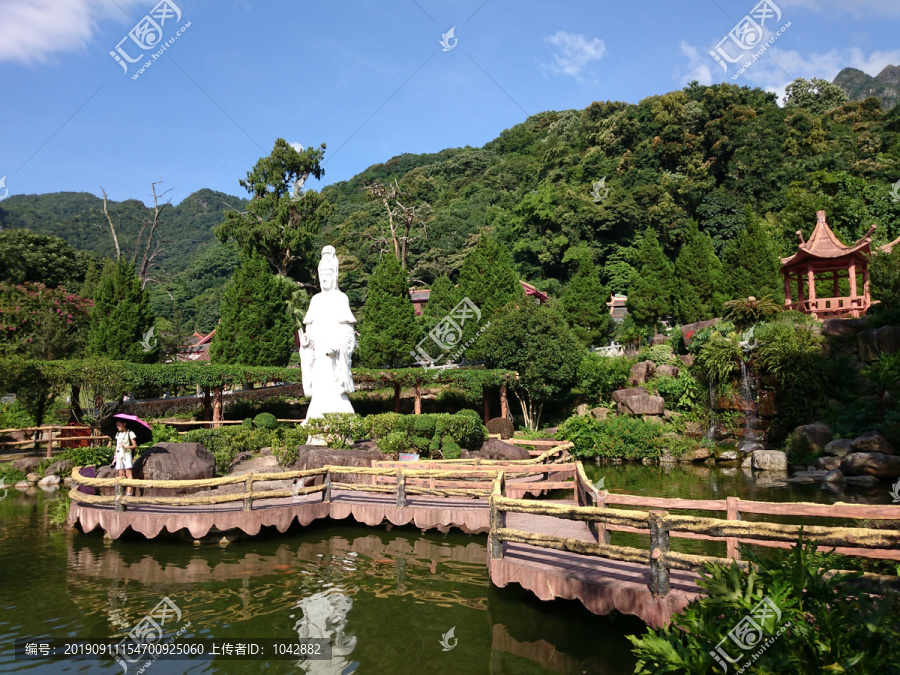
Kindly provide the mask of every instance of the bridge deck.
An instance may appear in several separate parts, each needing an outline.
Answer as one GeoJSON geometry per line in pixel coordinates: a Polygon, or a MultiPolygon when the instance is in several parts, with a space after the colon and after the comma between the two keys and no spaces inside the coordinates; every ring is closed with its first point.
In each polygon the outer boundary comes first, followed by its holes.
{"type": "MultiPolygon", "coordinates": [[[[251,536],[259,533],[262,527],[274,527],[284,533],[296,520],[302,527],[323,518],[342,519],[349,517],[371,526],[379,526],[387,522],[397,526],[411,524],[423,530],[434,529],[444,532],[454,528],[470,533],[487,533],[489,529],[488,499],[455,498],[408,495],[406,507],[397,508],[394,495],[335,490],[331,502],[322,502],[319,493],[301,497],[255,500],[251,511],[244,511],[241,502],[193,506],[133,505],[123,512],[116,512],[113,507],[71,503],[70,523],[79,523],[83,531],[89,532],[99,527],[116,539],[129,528],[149,538],[158,537],[164,529],[172,533],[185,529],[196,539],[238,529],[251,536]]],[[[651,626],[665,625],[672,615],[698,595],[694,573],[671,572],[671,592],[663,597],[653,597],[648,590],[649,566],[611,560],[522,544],[505,543],[503,559],[488,561],[492,581],[500,587],[516,582],[543,600],[558,598],[578,600],[593,613],[604,615],[614,610],[638,616],[651,626]]],[[[507,527],[534,533],[588,541],[592,540],[587,525],[582,522],[538,515],[509,513],[507,527]]]]}

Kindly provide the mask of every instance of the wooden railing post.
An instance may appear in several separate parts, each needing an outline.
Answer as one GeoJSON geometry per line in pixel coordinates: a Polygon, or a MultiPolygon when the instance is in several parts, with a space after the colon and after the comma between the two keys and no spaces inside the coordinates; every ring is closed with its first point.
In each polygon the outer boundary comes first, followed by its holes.
{"type": "Polygon", "coordinates": [[[121,512],[124,510],[124,506],[121,502],[122,492],[122,487],[120,483],[120,480],[117,476],[115,484],[115,512],[121,512]]]}
{"type": "MultiPolygon", "coordinates": [[[[607,529],[605,521],[600,521],[598,524],[590,523],[596,526],[596,540],[600,543],[610,545],[610,535],[607,529]]],[[[595,505],[599,508],[607,508],[605,498],[608,493],[605,491],[597,491],[598,497],[595,505]]]]}
{"type": "Polygon", "coordinates": [[[322,493],[322,502],[331,502],[331,490],[332,478],[330,470],[326,470],[324,481],[324,489],[322,493]]]}
{"type": "Polygon", "coordinates": [[[54,430],[52,427],[48,432],[48,437],[46,455],[47,458],[51,458],[52,456],[53,434],[54,430]]]}
{"type": "Polygon", "coordinates": [[[245,495],[243,503],[243,511],[252,511],[252,490],[253,476],[252,474],[248,474],[245,480],[245,495]]]}
{"type": "Polygon", "coordinates": [[[506,512],[498,507],[496,503],[496,499],[503,496],[505,489],[505,473],[500,471],[499,478],[499,490],[494,490],[490,498],[490,531],[489,535],[490,547],[490,555],[492,560],[503,559],[503,541],[498,538],[498,530],[506,528],[506,512]]]}
{"type": "MultiPolygon", "coordinates": [[[[740,521],[739,502],[739,498],[733,497],[726,497],[726,519],[740,521]]],[[[731,560],[739,560],[740,556],[737,538],[730,537],[726,539],[726,548],[727,550],[726,557],[731,560]]]]}
{"type": "Polygon", "coordinates": [[[406,477],[404,472],[402,469],[398,469],[397,474],[397,482],[396,505],[398,508],[407,507],[406,496],[406,477]]]}
{"type": "Polygon", "coordinates": [[[651,511],[649,515],[650,537],[650,591],[655,596],[666,595],[670,589],[669,571],[665,561],[665,554],[669,552],[669,535],[665,521],[667,513],[658,511],[651,511]]]}

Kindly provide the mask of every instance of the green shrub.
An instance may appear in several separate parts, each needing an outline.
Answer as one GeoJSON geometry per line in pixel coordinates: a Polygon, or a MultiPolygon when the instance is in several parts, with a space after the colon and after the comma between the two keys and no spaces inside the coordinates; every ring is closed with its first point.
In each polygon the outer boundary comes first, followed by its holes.
{"type": "Polygon", "coordinates": [[[253,426],[253,418],[247,417],[242,420],[242,426],[252,428],[253,426]]]}
{"type": "Polygon", "coordinates": [[[292,466],[297,460],[299,446],[306,444],[308,437],[308,433],[306,429],[298,425],[291,427],[283,427],[277,430],[272,441],[271,447],[273,454],[281,465],[287,467],[292,466]]]}
{"type": "Polygon", "coordinates": [[[706,376],[719,383],[728,381],[739,370],[743,355],[737,334],[733,333],[727,336],[716,332],[711,334],[697,354],[696,364],[706,376]]]}
{"type": "Polygon", "coordinates": [[[746,554],[753,563],[745,572],[736,565],[707,565],[697,583],[703,592],[663,629],[649,629],[642,637],[628,636],[638,660],[634,671],[639,675],[654,675],[664,673],[706,673],[721,672],[710,654],[719,644],[732,659],[741,658],[728,673],[752,666],[752,672],[767,674],[784,673],[811,675],[826,672],[857,673],[898,673],[897,664],[900,659],[900,625],[896,621],[900,608],[897,595],[891,592],[876,596],[860,592],[853,583],[860,573],[826,575],[840,566],[834,555],[817,552],[814,543],[804,543],[802,539],[790,551],[759,558],[746,554]],[[728,637],[729,632],[740,625],[764,599],[772,603],[781,615],[771,610],[765,620],[758,616],[764,633],[751,649],[743,650],[728,637]]]}
{"type": "Polygon", "coordinates": [[[254,426],[269,429],[275,429],[278,425],[277,418],[272,413],[264,412],[255,416],[253,420],[254,426]]]}
{"type": "Polygon", "coordinates": [[[68,517],[71,502],[67,491],[52,502],[49,506],[48,511],[50,523],[56,526],[60,527],[66,524],[68,517]]]}
{"type": "Polygon", "coordinates": [[[377,440],[378,447],[382,453],[395,456],[401,453],[408,452],[413,445],[411,437],[403,431],[392,431],[377,440]]]}
{"type": "Polygon", "coordinates": [[[603,357],[593,353],[587,353],[579,364],[577,384],[573,392],[577,395],[585,397],[589,401],[598,403],[609,401],[613,391],[627,387],[633,360],[622,357],[603,357]]]}
{"type": "Polygon", "coordinates": [[[20,429],[34,426],[34,418],[25,410],[20,401],[16,400],[10,403],[0,404],[0,429],[15,428],[20,429]]]}
{"type": "Polygon", "coordinates": [[[6,487],[13,485],[18,482],[25,480],[26,477],[24,473],[17,469],[13,468],[11,464],[4,463],[0,465],[0,479],[6,487]]]}
{"type": "Polygon", "coordinates": [[[487,431],[476,411],[464,409],[455,414],[444,413],[421,415],[405,415],[390,413],[369,416],[364,419],[371,437],[377,440],[393,432],[401,432],[411,436],[432,437],[437,434],[442,437],[446,435],[452,436],[461,446],[471,449],[478,449],[487,437],[487,431]]]}
{"type": "Polygon", "coordinates": [[[688,348],[689,353],[697,354],[701,351],[708,340],[714,335],[726,336],[736,331],[736,328],[732,322],[728,321],[721,321],[716,324],[700,330],[695,333],[688,348]]]}
{"type": "Polygon", "coordinates": [[[701,384],[687,369],[682,369],[677,377],[662,376],[651,380],[645,386],[653,387],[666,402],[666,408],[680,412],[689,412],[699,407],[703,407],[707,398],[707,393],[701,384]]]}
{"type": "Polygon", "coordinates": [[[376,439],[384,437],[393,431],[403,429],[403,420],[404,416],[398,413],[385,413],[377,415],[371,415],[364,418],[367,426],[370,437],[376,439]]]}
{"type": "Polygon", "coordinates": [[[671,346],[668,342],[663,344],[651,346],[641,350],[637,357],[637,361],[649,360],[653,362],[657,365],[675,365],[680,363],[671,346]]]}
{"type": "Polygon", "coordinates": [[[55,460],[69,459],[74,466],[89,466],[93,465],[99,467],[113,463],[114,447],[105,447],[70,448],[57,455],[56,454],[55,460]]]}
{"type": "Polygon", "coordinates": [[[631,459],[658,458],[666,445],[662,427],[635,417],[615,416],[602,421],[586,416],[575,416],[570,418],[560,426],[556,437],[573,442],[574,446],[572,453],[576,458],[610,458],[631,459]]]}
{"type": "Polygon", "coordinates": [[[896,397],[900,395],[900,352],[892,354],[883,353],[873,362],[868,367],[864,369],[862,374],[868,378],[873,384],[879,394],[886,391],[889,392],[896,397]]]}
{"type": "Polygon", "coordinates": [[[441,442],[441,452],[444,459],[458,459],[461,454],[461,448],[451,436],[444,436],[441,442]]]}

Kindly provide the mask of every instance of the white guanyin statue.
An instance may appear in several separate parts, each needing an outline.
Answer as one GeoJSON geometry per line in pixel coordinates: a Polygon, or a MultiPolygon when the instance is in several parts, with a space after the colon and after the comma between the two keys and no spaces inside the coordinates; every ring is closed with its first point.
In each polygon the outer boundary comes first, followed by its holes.
{"type": "Polygon", "coordinates": [[[318,270],[321,291],[312,297],[303,321],[307,330],[299,329],[302,382],[304,392],[311,400],[305,419],[321,418],[325,413],[354,413],[353,407],[347,395],[355,390],[351,372],[351,357],[355,344],[355,318],[352,314],[347,296],[338,289],[338,260],[333,246],[328,245],[323,248],[318,270]]]}

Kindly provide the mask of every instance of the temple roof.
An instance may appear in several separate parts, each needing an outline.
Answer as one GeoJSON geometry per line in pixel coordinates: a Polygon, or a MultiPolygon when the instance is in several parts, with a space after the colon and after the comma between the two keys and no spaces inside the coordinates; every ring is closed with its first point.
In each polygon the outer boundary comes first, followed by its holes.
{"type": "Polygon", "coordinates": [[[817,211],[817,224],[808,241],[803,241],[802,233],[798,231],[798,236],[801,242],[797,253],[781,260],[783,266],[788,267],[813,260],[831,260],[848,256],[860,252],[868,254],[870,250],[870,239],[873,229],[864,237],[851,246],[847,246],[841,243],[827,223],[825,211],[817,211]]]}

